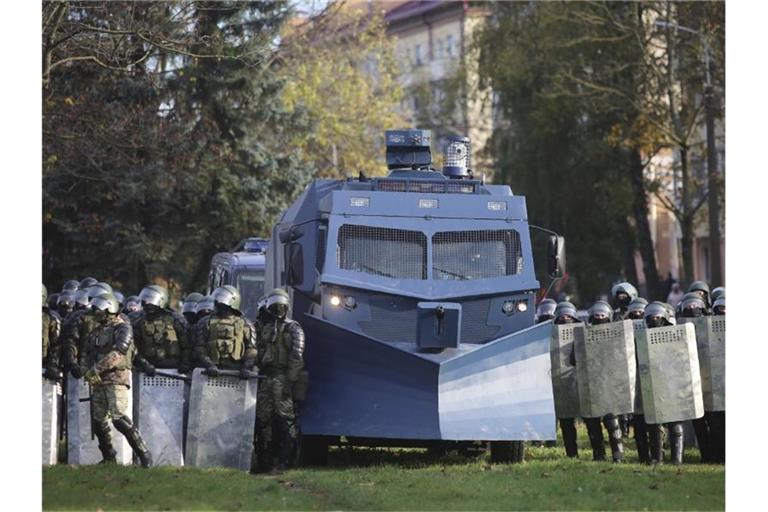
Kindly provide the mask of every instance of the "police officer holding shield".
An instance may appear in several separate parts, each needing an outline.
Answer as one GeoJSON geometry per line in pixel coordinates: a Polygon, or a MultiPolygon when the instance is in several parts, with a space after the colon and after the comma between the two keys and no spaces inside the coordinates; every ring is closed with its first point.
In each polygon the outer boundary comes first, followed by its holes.
{"type": "MultiPolygon", "coordinates": [[[[558,418],[566,454],[569,458],[577,458],[578,454],[577,435],[575,423],[575,418],[558,418]]],[[[576,308],[571,302],[564,301],[557,304],[553,313],[554,319],[554,324],[561,325],[579,322],[576,315],[576,308]]],[[[575,357],[573,351],[573,346],[570,347],[572,351],[568,358],[571,365],[575,365],[575,357]]],[[[602,445],[602,431],[600,445],[602,449],[602,456],[604,459],[604,448],[602,445]]]]}
{"type": "Polygon", "coordinates": [[[51,380],[57,379],[59,375],[59,360],[60,350],[59,339],[61,328],[61,320],[58,314],[49,310],[47,302],[47,289],[43,284],[42,289],[42,366],[44,369],[44,377],[51,380]]]}
{"type": "Polygon", "coordinates": [[[116,452],[112,446],[108,421],[110,417],[115,428],[125,437],[144,468],[152,466],[152,456],[140,433],[128,415],[132,360],[134,349],[132,327],[119,313],[120,309],[118,301],[110,292],[96,297],[91,301],[96,327],[89,335],[79,356],[79,366],[88,368],[83,377],[91,386],[91,407],[92,429],[98,440],[103,459],[102,463],[114,463],[116,459],[116,452]]]}
{"type": "Polygon", "coordinates": [[[188,340],[188,331],[186,322],[182,316],[168,309],[169,296],[166,288],[156,285],[150,285],[141,290],[139,297],[142,304],[142,310],[132,322],[137,352],[133,363],[143,372],[150,376],[155,374],[155,368],[172,368],[177,369],[182,373],[188,372],[191,368],[192,349],[188,340]]]}
{"type": "Polygon", "coordinates": [[[295,445],[299,436],[299,427],[294,405],[295,394],[303,394],[304,390],[299,388],[306,385],[304,366],[304,349],[305,339],[304,332],[299,323],[287,317],[290,302],[288,294],[282,289],[273,289],[266,297],[266,309],[259,321],[258,348],[258,365],[260,373],[267,378],[259,384],[257,402],[257,430],[256,449],[257,463],[253,471],[258,472],[266,472],[273,469],[273,455],[277,455],[277,465],[275,469],[279,472],[287,468],[295,445]]]}

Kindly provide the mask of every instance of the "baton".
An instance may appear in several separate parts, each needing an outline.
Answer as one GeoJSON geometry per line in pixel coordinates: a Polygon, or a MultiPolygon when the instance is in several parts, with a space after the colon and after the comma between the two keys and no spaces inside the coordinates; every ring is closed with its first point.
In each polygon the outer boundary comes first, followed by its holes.
{"type": "Polygon", "coordinates": [[[178,374],[174,374],[156,370],[155,371],[154,375],[165,377],[173,379],[180,380],[187,382],[191,382],[191,377],[183,375],[178,374]]]}
{"type": "MultiPolygon", "coordinates": [[[[225,376],[240,377],[240,371],[236,370],[223,370],[219,369],[218,371],[220,375],[225,376]]],[[[248,379],[265,379],[266,377],[262,375],[252,372],[248,372],[248,379]]]]}

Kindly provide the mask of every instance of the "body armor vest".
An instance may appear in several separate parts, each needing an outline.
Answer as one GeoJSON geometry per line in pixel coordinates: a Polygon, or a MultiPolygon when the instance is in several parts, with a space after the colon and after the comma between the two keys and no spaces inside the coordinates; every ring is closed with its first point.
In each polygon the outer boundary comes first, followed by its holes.
{"type": "Polygon", "coordinates": [[[44,361],[48,357],[48,353],[50,348],[50,330],[52,319],[47,312],[43,311],[42,316],[43,331],[42,332],[42,356],[44,361]]]}
{"type": "Polygon", "coordinates": [[[258,354],[259,362],[258,366],[263,369],[282,370],[287,369],[289,361],[289,356],[292,349],[292,340],[290,335],[287,331],[291,321],[284,321],[265,325],[262,329],[258,341],[258,354]]]}
{"type": "Polygon", "coordinates": [[[169,315],[162,315],[150,320],[145,318],[141,326],[142,346],[140,355],[151,361],[159,361],[167,359],[176,359],[180,353],[179,340],[177,334],[174,328],[174,323],[173,318],[169,315]]]}
{"type": "MultiPolygon", "coordinates": [[[[116,329],[121,322],[108,322],[101,327],[96,329],[89,337],[89,365],[93,365],[97,363],[115,348],[114,338],[116,329]]],[[[122,355],[120,362],[112,369],[116,370],[130,370],[132,366],[132,360],[135,349],[133,343],[126,354],[122,355]]]]}
{"type": "Polygon", "coordinates": [[[209,334],[206,347],[209,356],[214,364],[218,364],[222,359],[226,359],[236,361],[243,359],[245,347],[244,341],[245,329],[245,321],[237,316],[233,315],[226,317],[211,316],[209,322],[209,334]]]}

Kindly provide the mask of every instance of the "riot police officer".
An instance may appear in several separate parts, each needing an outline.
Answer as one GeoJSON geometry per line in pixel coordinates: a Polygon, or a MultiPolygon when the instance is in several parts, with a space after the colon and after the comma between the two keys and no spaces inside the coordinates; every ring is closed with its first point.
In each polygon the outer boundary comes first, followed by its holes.
{"type": "Polygon", "coordinates": [[[62,339],[63,361],[65,367],[65,371],[69,371],[74,378],[81,378],[85,370],[79,364],[79,355],[86,340],[91,331],[96,327],[97,322],[95,317],[91,314],[90,307],[90,301],[87,290],[82,289],[75,292],[74,299],[75,303],[73,312],[67,318],[62,327],[62,339]]]}
{"type": "Polygon", "coordinates": [[[541,323],[545,321],[554,319],[556,315],[554,315],[557,304],[555,300],[548,298],[544,298],[539,304],[536,311],[536,323],[541,323]]]}
{"type": "Polygon", "coordinates": [[[214,301],[213,297],[209,295],[210,296],[204,296],[197,304],[195,309],[197,318],[196,323],[200,321],[200,319],[206,317],[212,313],[214,309],[214,301]]]}
{"type": "Polygon", "coordinates": [[[724,294],[715,300],[713,304],[713,314],[716,316],[725,316],[725,299],[726,301],[724,294]]]}
{"type": "Polygon", "coordinates": [[[134,363],[140,370],[148,375],[154,375],[156,367],[161,368],[175,368],[184,374],[191,369],[191,348],[188,338],[188,330],[186,322],[182,316],[168,309],[169,295],[165,288],[155,285],[150,285],[141,290],[139,297],[142,305],[142,310],[132,322],[136,348],[134,363]]]}
{"type": "MultiPolygon", "coordinates": [[[[713,456],[710,419],[710,413],[706,413],[703,417],[692,420],[692,424],[701,456],[701,462],[712,462],[714,458],[713,456]]],[[[688,318],[697,318],[706,315],[707,307],[705,300],[700,294],[692,292],[687,294],[681,302],[681,317],[688,318]]]]}
{"type": "MultiPolygon", "coordinates": [[[[612,458],[614,462],[621,462],[623,454],[622,432],[617,416],[613,414],[607,414],[602,419],[608,435],[612,453],[612,458]]],[[[604,452],[603,437],[602,430],[600,424],[600,418],[585,418],[589,436],[593,451],[593,460],[604,460],[605,456],[604,452]]],[[[588,311],[588,323],[591,325],[597,325],[610,323],[614,312],[610,305],[604,301],[598,300],[592,305],[588,311]]]]}
{"type": "Polygon", "coordinates": [[[644,317],[644,312],[648,302],[645,298],[637,297],[631,301],[627,309],[626,315],[626,319],[635,320],[642,320],[644,317]]]}
{"type": "MultiPolygon", "coordinates": [[[[567,456],[571,458],[578,458],[577,433],[575,423],[575,418],[558,418],[558,422],[560,426],[564,445],[567,456]]],[[[564,301],[557,304],[553,313],[554,317],[554,324],[563,325],[578,322],[575,306],[571,302],[564,301]]],[[[568,359],[572,365],[575,363],[575,357],[572,351],[568,359]]],[[[604,447],[603,449],[603,459],[604,457],[604,447]]]]}
{"type": "MultiPolygon", "coordinates": [[[[654,301],[646,307],[645,314],[646,328],[651,329],[673,325],[672,318],[669,305],[658,301],[654,301]]],[[[672,463],[676,465],[682,464],[683,452],[684,445],[683,440],[683,426],[682,422],[672,422],[665,424],[669,432],[671,459],[672,463]]],[[[663,463],[663,450],[661,425],[647,425],[649,435],[650,455],[653,462],[663,463]]]]}
{"type": "Polygon", "coordinates": [[[192,292],[185,297],[183,301],[182,310],[182,314],[187,322],[190,326],[195,324],[197,320],[197,304],[204,296],[197,292],[192,292]]]}
{"type": "Polygon", "coordinates": [[[47,296],[47,305],[48,311],[58,313],[58,300],[60,296],[60,293],[53,293],[47,296]]]}
{"type": "Polygon", "coordinates": [[[142,310],[141,304],[141,300],[138,295],[133,295],[126,298],[122,312],[128,317],[131,322],[135,321],[139,316],[142,310]]]}
{"type": "Polygon", "coordinates": [[[97,438],[104,463],[111,463],[116,461],[116,452],[112,446],[109,426],[107,422],[110,417],[115,428],[125,437],[144,468],[152,466],[152,456],[141,435],[129,416],[129,397],[131,381],[131,362],[134,349],[132,326],[121,316],[118,301],[110,292],[96,297],[92,301],[93,314],[97,321],[96,327],[89,335],[83,351],[79,355],[79,365],[89,368],[83,376],[91,386],[91,407],[92,429],[97,438]]]}
{"type": "Polygon", "coordinates": [[[45,378],[53,380],[57,379],[59,375],[59,363],[60,351],[59,338],[61,330],[61,320],[59,316],[56,312],[50,311],[47,300],[47,289],[43,284],[42,289],[42,363],[45,378]]]}
{"type": "Polygon", "coordinates": [[[611,294],[613,301],[614,312],[613,313],[613,320],[623,320],[626,316],[628,306],[638,295],[637,289],[631,284],[627,282],[621,282],[614,285],[611,290],[611,294]]]}
{"type": "Polygon", "coordinates": [[[716,288],[712,290],[710,297],[712,303],[714,306],[714,302],[719,298],[725,296],[725,288],[723,287],[716,287],[716,288]]]}
{"type": "Polygon", "coordinates": [[[256,472],[264,472],[272,469],[273,460],[272,455],[276,452],[278,461],[276,470],[280,471],[288,467],[292,451],[299,435],[299,428],[294,406],[294,386],[300,385],[304,364],[304,332],[299,323],[288,318],[289,295],[283,289],[274,289],[268,295],[266,301],[266,312],[259,322],[258,349],[258,365],[260,373],[267,378],[259,384],[257,402],[257,428],[256,451],[257,459],[256,472]]]}
{"type": "Polygon", "coordinates": [[[196,322],[194,352],[197,359],[205,369],[203,373],[212,377],[220,375],[220,369],[239,370],[241,379],[248,379],[256,362],[256,328],[249,320],[245,318],[239,309],[241,300],[239,291],[232,286],[226,285],[216,289],[213,293],[214,305],[214,312],[196,322]]]}
{"type": "MultiPolygon", "coordinates": [[[[702,281],[695,281],[690,285],[688,289],[688,293],[695,293],[699,295],[703,300],[706,306],[705,311],[706,316],[711,314],[710,290],[709,286],[706,282],[702,281]]],[[[685,297],[682,299],[685,300],[685,297]]]]}
{"type": "Polygon", "coordinates": [[[74,292],[66,291],[61,293],[57,302],[57,309],[63,323],[69,316],[74,310],[75,304],[74,296],[74,292]]]}
{"type": "MultiPolygon", "coordinates": [[[[725,410],[722,411],[714,411],[704,414],[709,414],[712,453],[714,462],[725,464],[725,410]]],[[[725,292],[723,287],[722,293],[717,296],[713,303],[713,314],[716,316],[724,316],[726,312],[725,305],[725,292]]],[[[713,298],[714,296],[718,289],[713,290],[713,298]]]]}

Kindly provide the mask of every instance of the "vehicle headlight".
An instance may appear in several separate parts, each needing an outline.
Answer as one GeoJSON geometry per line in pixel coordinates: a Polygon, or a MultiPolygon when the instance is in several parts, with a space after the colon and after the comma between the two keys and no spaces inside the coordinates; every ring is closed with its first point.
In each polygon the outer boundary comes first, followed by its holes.
{"type": "Polygon", "coordinates": [[[335,307],[336,307],[340,306],[342,301],[340,297],[336,295],[331,295],[330,298],[330,304],[335,307]]]}
{"type": "Polygon", "coordinates": [[[512,301],[506,301],[503,303],[502,310],[503,312],[508,315],[512,314],[514,311],[514,302],[512,301]]]}
{"type": "Polygon", "coordinates": [[[354,297],[352,296],[346,296],[344,299],[344,307],[347,309],[351,310],[355,308],[356,306],[356,301],[354,297]]]}

